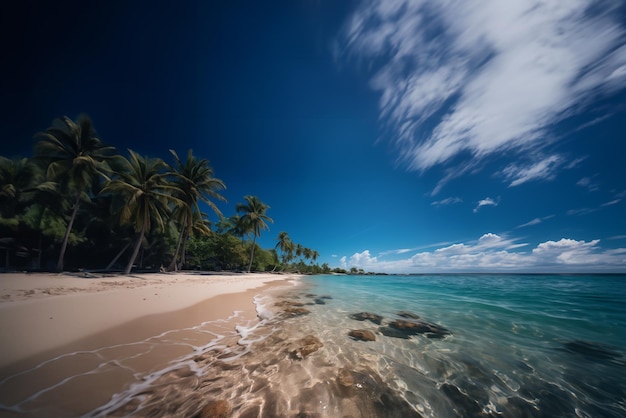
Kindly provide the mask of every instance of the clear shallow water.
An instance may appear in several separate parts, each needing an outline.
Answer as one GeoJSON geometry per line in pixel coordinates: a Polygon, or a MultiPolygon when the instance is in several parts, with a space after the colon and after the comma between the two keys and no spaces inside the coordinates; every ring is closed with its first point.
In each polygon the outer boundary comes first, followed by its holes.
{"type": "MultiPolygon", "coordinates": [[[[432,276],[319,276],[303,278],[300,285],[258,295],[256,301],[260,321],[226,321],[216,334],[216,323],[175,331],[137,344],[142,350],[131,349],[124,357],[95,361],[88,376],[98,379],[99,370],[130,374],[124,389],[85,416],[196,416],[211,402],[219,401],[236,417],[411,417],[626,417],[626,276],[592,275],[436,275],[432,276]],[[425,334],[396,338],[383,335],[379,329],[400,318],[399,311],[407,311],[452,332],[442,338],[430,338],[425,334]],[[166,365],[141,375],[133,362],[155,350],[169,351],[182,344],[184,355],[173,355],[166,365]],[[366,311],[383,317],[381,325],[352,319],[349,315],[366,311]],[[376,341],[356,341],[347,334],[355,329],[372,330],[376,341]],[[307,355],[302,340],[306,336],[316,337],[323,346],[307,355]],[[307,315],[286,315],[286,308],[307,309],[307,315]]],[[[30,409],[26,403],[20,408],[38,413],[55,410],[44,404],[41,409],[30,409]]],[[[102,358],[106,347],[94,354],[102,358]]]]}
{"type": "Polygon", "coordinates": [[[365,363],[384,378],[385,383],[394,389],[422,415],[435,417],[458,416],[547,416],[626,417],[626,306],[626,276],[556,275],[435,275],[431,276],[322,276],[310,279],[312,293],[327,294],[333,297],[325,307],[309,317],[311,328],[325,336],[322,340],[335,342],[333,350],[357,368],[365,363]],[[361,323],[348,318],[349,314],[364,311],[384,316],[383,324],[396,318],[397,311],[409,311],[450,330],[453,334],[442,339],[430,339],[420,334],[407,340],[376,335],[377,342],[353,342],[346,338],[346,330],[358,328],[377,330],[377,325],[367,321],[361,323]]]}

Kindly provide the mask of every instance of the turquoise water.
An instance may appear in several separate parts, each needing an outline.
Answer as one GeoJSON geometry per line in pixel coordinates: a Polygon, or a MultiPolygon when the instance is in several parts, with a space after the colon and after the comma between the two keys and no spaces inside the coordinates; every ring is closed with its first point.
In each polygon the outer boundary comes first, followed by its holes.
{"type": "MultiPolygon", "coordinates": [[[[128,374],[126,387],[103,405],[84,415],[91,417],[125,416],[194,417],[211,404],[228,408],[231,417],[426,417],[433,418],[476,417],[626,417],[626,275],[476,275],[346,276],[307,276],[291,284],[256,295],[257,319],[242,319],[238,313],[228,320],[207,322],[187,329],[175,330],[135,343],[61,356],[61,362],[87,357],[94,365],[62,382],[52,382],[9,410],[39,416],[71,416],[52,413],[59,407],[51,395],[64,382],[90,377],[106,381],[107,372],[128,374]],[[170,352],[172,347],[184,348],[184,354],[144,374],[134,365],[149,353],[170,352]],[[398,319],[418,326],[423,333],[399,331],[398,319]],[[379,323],[353,319],[363,312],[382,317],[379,323]],[[374,341],[362,341],[348,335],[354,331],[369,332],[374,341]],[[105,356],[110,350],[119,354],[112,359],[105,356]]],[[[56,365],[54,359],[34,369],[56,365]]]]}
{"type": "Polygon", "coordinates": [[[625,417],[626,411],[626,275],[433,275],[429,276],[321,276],[305,279],[311,293],[327,295],[333,298],[307,317],[310,332],[325,336],[322,341],[332,341],[331,351],[355,368],[364,366],[373,370],[420,414],[435,417],[458,416],[548,416],[625,417]],[[384,317],[382,325],[397,318],[398,311],[408,311],[451,331],[452,335],[437,340],[416,334],[409,339],[387,337],[377,332],[381,328],[369,321],[359,322],[348,317],[351,313],[368,312],[384,317]],[[346,337],[346,329],[368,329],[376,332],[377,342],[355,342],[346,337]]]}

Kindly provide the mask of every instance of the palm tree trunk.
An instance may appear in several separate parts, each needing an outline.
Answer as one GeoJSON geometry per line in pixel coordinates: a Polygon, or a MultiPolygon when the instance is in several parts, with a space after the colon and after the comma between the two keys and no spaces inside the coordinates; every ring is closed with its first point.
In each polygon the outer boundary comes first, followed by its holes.
{"type": "Polygon", "coordinates": [[[255,247],[256,237],[256,233],[253,238],[251,253],[249,265],[248,269],[248,273],[252,272],[251,271],[251,268],[253,261],[255,247]]]}
{"type": "Polygon", "coordinates": [[[182,243],[181,258],[181,262],[179,267],[182,271],[182,269],[186,262],[186,249],[189,235],[188,232],[185,232],[185,235],[182,243]]]}
{"type": "Polygon", "coordinates": [[[140,249],[142,241],[143,241],[145,230],[145,225],[144,225],[135,244],[135,246],[133,252],[125,269],[124,274],[129,274],[136,259],[140,249]]]}
{"type": "Polygon", "coordinates": [[[129,241],[123,248],[112,260],[106,267],[105,270],[110,270],[117,261],[126,250],[127,250],[131,243],[129,241]]]}
{"type": "Polygon", "coordinates": [[[59,273],[63,270],[64,264],[64,258],[69,238],[70,233],[80,205],[80,193],[77,197],[72,214],[65,233],[62,244],[56,269],[59,273]]]}
{"type": "Polygon", "coordinates": [[[178,256],[180,249],[183,236],[183,232],[181,230],[177,244],[176,250],[173,259],[168,267],[168,271],[178,271],[178,267],[177,262],[178,256]]]}

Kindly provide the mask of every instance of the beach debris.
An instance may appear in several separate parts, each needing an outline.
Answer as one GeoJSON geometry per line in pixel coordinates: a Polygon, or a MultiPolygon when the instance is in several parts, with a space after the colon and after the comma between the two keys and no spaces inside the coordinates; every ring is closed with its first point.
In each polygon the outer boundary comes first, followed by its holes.
{"type": "Polygon", "coordinates": [[[396,313],[396,315],[403,318],[414,319],[420,319],[420,316],[414,313],[407,311],[400,311],[396,313]]]}
{"type": "Polygon", "coordinates": [[[280,307],[284,307],[288,306],[293,307],[300,307],[304,306],[304,304],[300,302],[291,301],[287,300],[283,300],[275,303],[274,306],[280,307]]]}
{"type": "Polygon", "coordinates": [[[389,323],[389,327],[390,327],[403,332],[409,335],[425,334],[428,338],[443,338],[444,336],[451,335],[451,332],[442,326],[422,320],[412,320],[398,319],[389,323]]]}
{"type": "Polygon", "coordinates": [[[298,347],[291,352],[291,357],[299,360],[303,359],[307,356],[318,350],[324,346],[320,339],[313,335],[308,335],[297,341],[298,347]]]}
{"type": "Polygon", "coordinates": [[[225,418],[231,415],[232,408],[229,402],[225,400],[217,400],[209,402],[201,411],[199,417],[202,418],[225,418]]]}
{"type": "Polygon", "coordinates": [[[356,340],[365,341],[376,341],[376,337],[374,333],[372,331],[360,329],[358,330],[351,330],[348,334],[350,337],[356,340]]]}
{"type": "Polygon", "coordinates": [[[310,311],[302,307],[288,307],[282,311],[284,317],[289,318],[291,318],[299,316],[306,315],[310,313],[310,311]]]}
{"type": "Polygon", "coordinates": [[[358,313],[349,315],[349,318],[360,321],[363,321],[368,320],[378,325],[380,325],[382,322],[383,317],[379,315],[367,312],[362,312],[358,313]]]}

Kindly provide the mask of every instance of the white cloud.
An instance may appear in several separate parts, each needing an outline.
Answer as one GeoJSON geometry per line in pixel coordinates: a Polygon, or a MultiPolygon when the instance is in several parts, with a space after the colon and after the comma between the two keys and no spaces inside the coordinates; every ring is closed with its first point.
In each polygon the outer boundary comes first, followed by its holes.
{"type": "Polygon", "coordinates": [[[377,263],[377,257],[372,257],[368,249],[360,253],[356,253],[352,255],[347,263],[348,267],[354,267],[363,268],[372,266],[377,263]]]}
{"type": "Polygon", "coordinates": [[[479,201],[477,206],[473,209],[474,213],[478,212],[479,208],[483,207],[484,206],[497,206],[498,204],[498,202],[493,199],[489,197],[486,198],[479,201]]]}
{"type": "Polygon", "coordinates": [[[540,161],[525,165],[511,164],[504,168],[501,173],[507,181],[510,181],[509,187],[513,187],[518,186],[529,181],[538,180],[550,180],[554,179],[556,169],[562,164],[563,158],[557,155],[553,155],[543,159],[540,161]]]}
{"type": "Polygon", "coordinates": [[[578,186],[585,188],[589,191],[597,191],[600,189],[599,188],[598,184],[589,177],[583,177],[575,184],[578,186]]]}
{"type": "Polygon", "coordinates": [[[539,244],[530,250],[520,250],[528,244],[520,243],[518,239],[487,233],[475,241],[450,245],[429,251],[420,251],[407,258],[396,260],[385,260],[380,257],[371,257],[368,250],[352,255],[350,266],[366,268],[373,271],[393,273],[466,272],[626,272],[626,248],[604,249],[599,246],[600,240],[596,239],[589,241],[562,238],[557,241],[550,240],[539,244]]]}
{"type": "Polygon", "coordinates": [[[521,228],[536,225],[541,223],[545,221],[546,220],[553,218],[555,215],[551,215],[540,218],[535,218],[532,220],[526,223],[520,225],[515,228],[521,228]]]}
{"type": "Polygon", "coordinates": [[[432,202],[431,205],[436,206],[445,206],[460,203],[464,201],[459,197],[450,197],[448,198],[432,202]]]}
{"type": "MultiPolygon", "coordinates": [[[[349,55],[374,71],[370,87],[380,92],[380,114],[403,160],[410,169],[425,171],[437,165],[467,165],[467,157],[477,161],[491,154],[515,151],[530,160],[554,140],[548,133],[552,125],[583,110],[591,99],[626,87],[626,65],[625,26],[616,10],[620,2],[585,0],[554,1],[536,0],[485,0],[481,1],[459,0],[436,1],[400,0],[373,0],[361,2],[345,27],[342,46],[349,55]]],[[[538,163],[509,167],[511,187],[533,180],[551,178],[564,162],[562,157],[550,156],[538,163]]]]}

